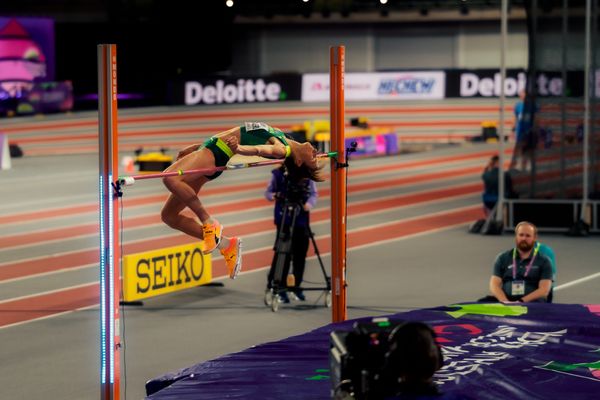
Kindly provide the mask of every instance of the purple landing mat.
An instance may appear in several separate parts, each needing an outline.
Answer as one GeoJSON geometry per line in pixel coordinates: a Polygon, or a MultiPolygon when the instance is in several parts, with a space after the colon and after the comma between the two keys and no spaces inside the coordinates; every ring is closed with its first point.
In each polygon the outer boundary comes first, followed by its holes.
{"type": "MultiPolygon", "coordinates": [[[[391,320],[426,321],[436,332],[446,360],[443,367],[433,378],[444,395],[435,398],[503,399],[592,399],[600,393],[600,305],[556,304],[538,304],[463,303],[454,305],[410,311],[386,316],[391,320]]],[[[330,399],[329,358],[329,333],[334,330],[349,331],[355,321],[368,322],[372,318],[363,318],[336,324],[331,324],[298,336],[260,345],[158,377],[147,382],[146,387],[149,399],[330,399]]]]}

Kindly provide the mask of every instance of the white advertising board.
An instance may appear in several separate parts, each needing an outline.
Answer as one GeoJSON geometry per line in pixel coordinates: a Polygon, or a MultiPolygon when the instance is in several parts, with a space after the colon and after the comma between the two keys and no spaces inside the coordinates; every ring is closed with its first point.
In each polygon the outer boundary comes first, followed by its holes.
{"type": "MultiPolygon", "coordinates": [[[[382,100],[420,100],[443,99],[445,95],[445,73],[441,71],[403,71],[401,72],[369,73],[346,73],[344,77],[345,81],[345,101],[382,100]]],[[[302,80],[302,102],[329,102],[329,74],[318,74],[304,74],[302,80]]]]}

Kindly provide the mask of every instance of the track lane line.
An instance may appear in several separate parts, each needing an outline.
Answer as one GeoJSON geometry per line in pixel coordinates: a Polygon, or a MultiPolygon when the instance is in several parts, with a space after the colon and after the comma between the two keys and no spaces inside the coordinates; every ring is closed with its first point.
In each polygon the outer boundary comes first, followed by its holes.
{"type": "MultiPolygon", "coordinates": [[[[50,256],[42,256],[27,260],[4,264],[0,264],[0,283],[5,280],[76,267],[82,263],[89,264],[98,262],[99,252],[97,248],[60,253],[50,256]]],[[[476,183],[417,193],[413,193],[382,200],[370,200],[356,205],[348,204],[348,216],[355,216],[417,204],[431,200],[438,200],[442,201],[446,198],[451,198],[456,196],[477,193],[481,187],[481,183],[476,183]]],[[[123,245],[123,254],[129,254],[146,251],[153,248],[163,248],[181,244],[194,243],[195,239],[186,235],[178,233],[170,236],[161,236],[156,239],[147,239],[137,242],[128,242],[123,245]]],[[[272,217],[261,220],[248,222],[231,226],[239,236],[264,230],[265,231],[272,230],[272,217]]],[[[329,218],[329,209],[322,209],[314,212],[311,216],[314,222],[329,218]]]]}
{"type": "MultiPolygon", "coordinates": [[[[274,107],[272,108],[264,108],[246,109],[238,111],[232,111],[182,112],[172,111],[148,115],[125,115],[119,117],[119,125],[140,124],[148,124],[159,122],[190,121],[190,123],[200,120],[205,120],[231,118],[237,119],[241,118],[252,119],[259,117],[270,117],[275,118],[281,116],[287,117],[291,116],[295,117],[304,116],[310,119],[317,115],[328,115],[330,111],[327,107],[315,107],[296,109],[274,107]]],[[[463,106],[399,107],[347,107],[347,112],[356,113],[361,113],[402,115],[448,113],[454,115],[461,112],[470,114],[483,112],[497,114],[499,111],[497,106],[486,106],[463,106]]],[[[97,128],[97,118],[91,117],[84,117],[76,120],[68,121],[61,120],[57,121],[33,122],[28,122],[14,126],[6,126],[3,130],[8,133],[12,134],[29,131],[45,131],[52,129],[80,128],[87,127],[91,129],[97,128]]],[[[506,110],[512,112],[512,107],[506,106],[506,110]]]]}
{"type": "MultiPolygon", "coordinates": [[[[54,242],[58,240],[72,238],[97,233],[98,223],[87,224],[34,231],[29,231],[21,234],[0,236],[0,250],[6,250],[54,242]]],[[[356,184],[351,184],[348,188],[348,193],[353,194],[380,189],[388,190],[402,185],[433,182],[450,178],[460,178],[480,172],[481,167],[468,167],[464,168],[446,170],[435,173],[427,173],[392,179],[385,179],[356,184]]],[[[253,209],[258,209],[271,204],[263,198],[244,200],[236,200],[214,206],[207,204],[215,215],[220,215],[232,212],[253,209]]],[[[157,212],[128,218],[123,221],[126,230],[131,228],[162,223],[157,212]]],[[[319,198],[326,199],[330,197],[330,188],[322,188],[319,192],[319,198]]],[[[125,209],[130,210],[129,201],[125,200],[125,209]]],[[[144,201],[144,205],[155,204],[144,201]]],[[[141,205],[137,201],[136,206],[141,205]]]]}
{"type": "Polygon", "coordinates": [[[555,291],[559,291],[579,284],[582,283],[595,279],[600,277],[600,272],[598,272],[569,282],[559,285],[554,288],[555,291]]]}
{"type": "MultiPolygon", "coordinates": [[[[221,124],[217,125],[206,125],[171,127],[157,127],[155,126],[146,128],[140,127],[136,129],[123,129],[119,131],[119,137],[123,139],[142,137],[146,138],[151,137],[175,135],[182,136],[197,136],[198,140],[202,141],[217,132],[221,132],[230,128],[231,124],[221,124]]],[[[481,119],[477,117],[470,119],[440,119],[424,121],[422,119],[416,120],[380,120],[371,122],[369,127],[376,127],[389,128],[390,130],[414,128],[434,128],[438,127],[449,128],[479,129],[481,125],[481,119]]],[[[33,144],[63,142],[79,142],[97,140],[97,132],[90,128],[89,133],[76,132],[61,135],[48,131],[44,131],[45,135],[39,136],[19,137],[13,140],[19,144],[33,144]]],[[[297,123],[285,122],[281,122],[276,124],[279,129],[286,131],[291,130],[297,123]]],[[[507,121],[505,126],[511,126],[513,122],[507,121]]],[[[350,124],[346,123],[346,127],[351,128],[350,124]]],[[[18,135],[20,132],[14,132],[18,135]]]]}
{"type": "MultiPolygon", "coordinates": [[[[351,168],[350,177],[368,175],[399,170],[405,170],[428,166],[433,166],[450,162],[455,162],[468,161],[488,157],[496,152],[491,150],[463,155],[459,155],[404,162],[391,165],[364,167],[359,169],[351,168]]],[[[97,212],[98,203],[88,203],[66,207],[62,207],[32,212],[29,212],[0,216],[0,224],[18,223],[24,221],[47,219],[78,214],[97,212]]],[[[208,187],[203,190],[203,196],[210,196],[225,193],[233,193],[246,190],[262,188],[263,190],[266,186],[264,182],[252,182],[247,184],[241,184],[213,187],[208,187]]],[[[169,194],[165,192],[159,195],[143,196],[138,197],[128,200],[128,206],[135,206],[151,204],[157,202],[164,202],[169,194]]],[[[418,175],[413,178],[407,177],[406,183],[419,181],[418,176],[424,175],[418,175]]],[[[483,167],[477,167],[480,172],[483,167]]]]}
{"type": "MultiPolygon", "coordinates": [[[[53,316],[62,315],[68,312],[97,305],[99,297],[99,283],[91,283],[70,288],[29,296],[15,300],[11,299],[0,302],[0,329],[53,316]],[[44,304],[44,308],[39,308],[40,304],[44,304]]],[[[416,235],[423,235],[429,232],[436,232],[445,228],[449,229],[470,222],[481,214],[481,209],[479,205],[463,207],[447,211],[440,212],[389,223],[380,226],[360,228],[348,232],[348,249],[363,248],[368,245],[376,246],[416,235]]],[[[271,263],[272,254],[271,246],[246,253],[244,260],[251,259],[244,263],[244,273],[265,268],[271,263]]],[[[330,236],[317,237],[317,242],[322,256],[330,255],[330,236]]],[[[217,279],[227,274],[223,259],[214,261],[213,270],[213,276],[217,279]]],[[[314,255],[313,248],[309,255],[314,255]]]]}
{"type": "MultiPolygon", "coordinates": [[[[370,211],[357,215],[361,217],[367,215],[371,216],[379,214],[411,207],[423,205],[427,205],[459,199],[473,196],[473,193],[468,193],[462,194],[460,193],[449,197],[424,200],[416,204],[408,204],[397,207],[393,207],[392,209],[376,207],[370,211]]],[[[33,278],[37,278],[53,274],[70,272],[93,267],[97,267],[98,263],[94,263],[86,264],[70,268],[22,276],[4,280],[0,280],[0,284],[8,283],[33,278]]],[[[245,222],[245,231],[241,233],[246,238],[265,234],[265,231],[258,231],[251,229],[253,224],[265,221],[265,219],[258,219],[245,222]]],[[[329,212],[323,209],[315,210],[312,214],[316,216],[313,220],[312,226],[319,226],[328,223],[329,212]],[[320,218],[322,213],[324,218],[320,218]],[[318,218],[318,221],[314,221],[318,218]]],[[[147,240],[158,240],[165,235],[159,235],[154,237],[135,240],[127,243],[141,243],[147,240]]],[[[354,207],[362,204],[372,202],[369,200],[352,203],[354,207]]],[[[393,195],[383,198],[379,200],[387,200],[396,198],[398,196],[393,195]]],[[[29,260],[39,260],[41,257],[37,257],[29,260]]],[[[187,235],[181,235],[185,239],[187,235]]],[[[172,245],[182,244],[179,242],[172,245]]],[[[28,260],[19,260],[23,262],[28,260]]],[[[411,193],[416,195],[418,193],[411,193]]]]}

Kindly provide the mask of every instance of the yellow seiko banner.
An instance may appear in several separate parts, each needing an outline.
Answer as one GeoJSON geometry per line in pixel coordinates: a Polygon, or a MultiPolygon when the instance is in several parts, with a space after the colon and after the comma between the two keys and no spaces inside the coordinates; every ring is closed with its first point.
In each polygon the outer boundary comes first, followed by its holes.
{"type": "Polygon", "coordinates": [[[123,269],[122,273],[124,292],[123,301],[133,301],[177,291],[209,283],[212,279],[211,256],[202,254],[202,246],[198,243],[161,249],[149,252],[128,255],[123,258],[123,269]]]}

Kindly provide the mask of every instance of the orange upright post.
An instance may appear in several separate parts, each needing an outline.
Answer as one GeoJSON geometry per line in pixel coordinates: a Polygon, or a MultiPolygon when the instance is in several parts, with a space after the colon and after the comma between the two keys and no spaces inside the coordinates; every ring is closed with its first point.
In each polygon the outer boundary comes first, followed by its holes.
{"type": "Polygon", "coordinates": [[[345,46],[340,46],[330,47],[330,105],[331,151],[337,152],[337,158],[331,158],[331,233],[332,242],[331,246],[332,268],[331,274],[332,282],[332,322],[340,322],[347,319],[346,293],[346,176],[345,131],[344,75],[345,57],[345,46]]]}
{"type": "Polygon", "coordinates": [[[116,400],[120,398],[120,334],[119,313],[120,287],[119,221],[118,198],[112,185],[118,176],[118,140],[117,117],[117,72],[116,45],[106,44],[98,46],[99,146],[99,198],[100,234],[100,363],[101,400],[116,400]]]}

